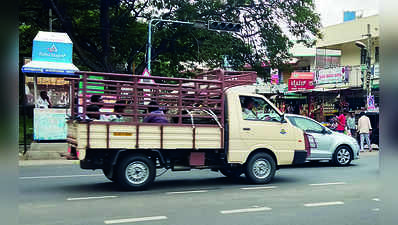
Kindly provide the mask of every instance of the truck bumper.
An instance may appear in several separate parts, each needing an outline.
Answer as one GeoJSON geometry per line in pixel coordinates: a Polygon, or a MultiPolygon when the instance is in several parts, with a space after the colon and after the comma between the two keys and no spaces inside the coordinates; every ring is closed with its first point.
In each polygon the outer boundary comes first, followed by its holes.
{"type": "Polygon", "coordinates": [[[306,162],[307,155],[307,151],[303,150],[295,150],[294,154],[293,163],[292,162],[293,166],[295,164],[302,164],[306,162]]]}
{"type": "Polygon", "coordinates": [[[98,169],[99,166],[95,164],[90,160],[83,159],[85,160],[80,160],[80,165],[81,169],[98,169]]]}

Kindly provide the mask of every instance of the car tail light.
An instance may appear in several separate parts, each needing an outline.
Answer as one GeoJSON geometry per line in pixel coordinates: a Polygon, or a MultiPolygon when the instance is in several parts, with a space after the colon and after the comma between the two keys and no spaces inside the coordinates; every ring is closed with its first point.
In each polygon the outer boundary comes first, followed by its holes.
{"type": "Polygon", "coordinates": [[[307,157],[310,156],[311,150],[310,142],[309,140],[309,136],[308,134],[304,132],[304,139],[305,145],[305,149],[307,152],[307,157]]]}

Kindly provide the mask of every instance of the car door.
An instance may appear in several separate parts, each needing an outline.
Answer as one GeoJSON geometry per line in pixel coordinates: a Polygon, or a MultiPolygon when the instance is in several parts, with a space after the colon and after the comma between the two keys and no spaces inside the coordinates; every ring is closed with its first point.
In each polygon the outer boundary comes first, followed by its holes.
{"type": "Polygon", "coordinates": [[[303,130],[307,133],[313,136],[316,142],[316,146],[313,147],[316,147],[311,149],[311,154],[310,158],[312,159],[321,158],[329,158],[331,154],[330,151],[330,147],[332,143],[332,139],[329,133],[325,132],[325,128],[320,124],[308,118],[295,116],[289,116],[288,118],[294,126],[295,126],[303,130]]]}

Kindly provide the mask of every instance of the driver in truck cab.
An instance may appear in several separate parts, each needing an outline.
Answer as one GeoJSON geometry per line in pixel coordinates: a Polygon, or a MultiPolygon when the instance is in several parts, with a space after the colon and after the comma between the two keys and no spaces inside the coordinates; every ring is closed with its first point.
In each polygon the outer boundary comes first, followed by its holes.
{"type": "Polygon", "coordinates": [[[242,107],[243,115],[243,119],[248,120],[256,120],[257,118],[257,117],[253,110],[254,106],[254,102],[252,98],[248,97],[246,97],[243,102],[242,107]]]}

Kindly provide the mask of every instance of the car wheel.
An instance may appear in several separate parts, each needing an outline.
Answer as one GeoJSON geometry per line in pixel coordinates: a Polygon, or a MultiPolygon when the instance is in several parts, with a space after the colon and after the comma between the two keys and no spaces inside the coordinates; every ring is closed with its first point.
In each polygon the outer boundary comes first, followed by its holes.
{"type": "Polygon", "coordinates": [[[345,146],[341,146],[337,148],[333,156],[333,163],[338,166],[347,166],[351,163],[352,159],[352,151],[349,147],[345,146]]]}
{"type": "Polygon", "coordinates": [[[156,166],[153,160],[149,159],[146,155],[137,154],[126,158],[118,164],[117,175],[117,181],[124,189],[131,190],[143,190],[147,188],[154,180],[156,176],[156,166]]]}
{"type": "Polygon", "coordinates": [[[261,152],[260,152],[251,156],[248,160],[245,169],[245,173],[246,177],[251,183],[258,184],[264,184],[270,182],[273,178],[275,174],[276,170],[276,163],[274,159],[269,154],[261,152]]]}

